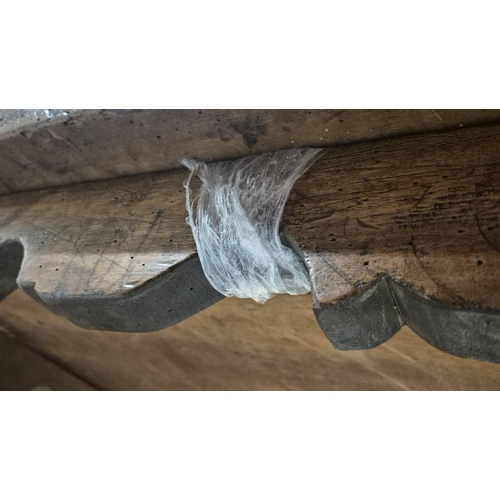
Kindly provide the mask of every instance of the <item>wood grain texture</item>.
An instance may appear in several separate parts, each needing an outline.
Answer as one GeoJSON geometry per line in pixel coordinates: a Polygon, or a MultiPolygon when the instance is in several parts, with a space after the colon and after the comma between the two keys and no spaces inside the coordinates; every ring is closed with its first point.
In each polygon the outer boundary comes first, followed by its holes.
{"type": "Polygon", "coordinates": [[[494,125],[439,134],[405,137],[329,149],[296,184],[285,209],[283,230],[303,257],[310,273],[313,295],[313,304],[323,325],[339,348],[368,348],[388,340],[405,322],[435,346],[458,355],[500,361],[500,150],[500,126],[494,125]],[[359,344],[353,342],[353,328],[357,330],[359,344]],[[339,321],[333,331],[327,324],[339,321]]]}
{"type": "MultiPolygon", "coordinates": [[[[487,125],[442,133],[410,136],[339,146],[329,149],[296,184],[283,213],[283,236],[302,256],[311,276],[314,308],[320,324],[332,341],[339,349],[367,349],[385,342],[406,323],[433,346],[456,355],[500,363],[500,300],[499,283],[500,213],[500,125],[487,125]]],[[[21,241],[25,256],[17,281],[28,294],[83,327],[124,331],[153,331],[176,323],[222,299],[203,275],[185,216],[183,181],[187,172],[174,170],[162,173],[5,196],[0,197],[0,244],[5,252],[19,250],[14,241],[21,241]]],[[[9,281],[3,281],[2,289],[9,290],[9,281]]]]}
{"type": "Polygon", "coordinates": [[[3,273],[0,290],[13,291],[18,270],[17,284],[34,298],[80,325],[126,331],[151,331],[173,324],[222,298],[206,281],[198,260],[190,228],[186,223],[185,196],[182,184],[187,175],[183,170],[169,173],[76,185],[64,188],[9,195],[0,197],[0,252],[4,253],[6,265],[15,262],[19,267],[19,241],[24,249],[22,268],[3,273]]]}
{"type": "Polygon", "coordinates": [[[57,116],[47,121],[4,126],[5,133],[0,133],[0,194],[30,190],[160,171],[179,167],[179,159],[185,157],[196,158],[207,161],[234,159],[245,156],[294,147],[323,147],[428,131],[440,131],[500,120],[500,111],[496,110],[86,110],[73,112],[68,116],[57,116]]]}
{"type": "Polygon", "coordinates": [[[342,352],[333,349],[316,322],[308,296],[277,296],[262,306],[249,300],[227,299],[167,330],[143,334],[95,331],[79,328],[62,317],[53,314],[18,290],[0,304],[0,326],[22,343],[99,388],[111,390],[500,390],[500,366],[451,356],[432,348],[406,327],[379,348],[370,351],[342,352]]]}
{"type": "Polygon", "coordinates": [[[64,390],[68,391],[95,390],[94,387],[32,349],[14,339],[4,327],[0,326],[0,391],[13,390],[19,391],[24,390],[64,390]]]}

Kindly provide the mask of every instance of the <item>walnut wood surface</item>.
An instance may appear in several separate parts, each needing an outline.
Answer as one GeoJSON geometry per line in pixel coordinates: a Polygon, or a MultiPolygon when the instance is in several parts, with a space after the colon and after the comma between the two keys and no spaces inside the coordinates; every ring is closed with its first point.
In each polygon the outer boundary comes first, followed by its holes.
{"type": "Polygon", "coordinates": [[[496,110],[86,110],[70,112],[70,116],[58,116],[47,121],[30,123],[5,123],[8,118],[0,115],[0,173],[0,194],[31,190],[178,168],[180,158],[187,157],[208,161],[233,159],[254,154],[301,146],[322,147],[427,131],[437,131],[500,120],[500,111],[496,110]]]}
{"type": "Polygon", "coordinates": [[[353,331],[349,325],[353,320],[364,333],[357,348],[371,347],[386,340],[406,323],[434,345],[455,354],[500,361],[500,244],[500,126],[494,125],[439,134],[405,137],[329,149],[296,184],[285,209],[283,230],[303,257],[310,273],[314,306],[328,331],[328,322],[339,322],[330,334],[339,347],[352,348],[353,331]],[[347,299],[351,299],[327,312],[330,307],[347,299]]]}
{"type": "MultiPolygon", "coordinates": [[[[498,172],[500,153],[500,124],[444,132],[344,145],[329,149],[295,185],[283,216],[283,235],[303,257],[311,275],[313,306],[322,328],[335,345],[342,349],[367,349],[383,343],[406,323],[431,344],[455,355],[500,362],[500,295],[499,291],[500,179],[498,172]]],[[[83,327],[123,331],[150,331],[171,325],[218,301],[222,297],[208,283],[201,270],[186,217],[183,183],[187,172],[175,170],[163,173],[125,178],[0,197],[0,251],[19,262],[19,239],[25,252],[17,283],[30,295],[83,327]]],[[[11,290],[13,272],[0,289],[11,290]]]]}
{"type": "MultiPolygon", "coordinates": [[[[24,249],[24,256],[16,283],[33,297],[57,312],[84,326],[127,331],[151,331],[173,324],[221,299],[205,278],[198,260],[190,228],[186,223],[184,181],[187,173],[183,170],[104,182],[82,184],[56,189],[0,196],[0,251],[4,256],[3,262],[20,263],[19,241],[24,249]]],[[[10,267],[0,281],[0,291],[5,290],[4,295],[14,289],[17,270],[10,267]]]]}

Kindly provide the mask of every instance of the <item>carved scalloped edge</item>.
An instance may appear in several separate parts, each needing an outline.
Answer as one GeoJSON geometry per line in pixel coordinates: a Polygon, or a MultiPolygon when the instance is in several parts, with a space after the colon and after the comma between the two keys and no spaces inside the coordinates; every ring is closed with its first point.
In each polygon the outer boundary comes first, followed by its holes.
{"type": "Polygon", "coordinates": [[[357,296],[332,305],[327,305],[314,310],[318,323],[334,346],[340,350],[360,350],[373,348],[385,342],[398,332],[401,327],[406,324],[419,336],[428,343],[441,351],[464,358],[500,363],[500,312],[488,310],[471,310],[453,307],[441,301],[425,298],[403,285],[397,283],[387,275],[382,275],[357,296]]]}
{"type": "Polygon", "coordinates": [[[93,296],[61,298],[39,293],[34,282],[17,279],[22,265],[23,245],[17,242],[9,242],[0,246],[0,300],[19,287],[35,300],[57,314],[64,316],[80,327],[93,329],[128,332],[145,332],[156,331],[174,325],[219,301],[224,297],[210,285],[204,274],[197,256],[192,257],[130,291],[125,293],[106,296],[93,296]]]}
{"type": "MultiPolygon", "coordinates": [[[[500,311],[459,309],[437,300],[425,298],[403,285],[397,283],[387,275],[381,275],[369,286],[356,296],[337,303],[313,309],[319,324],[333,345],[340,350],[364,350],[376,347],[388,340],[406,324],[424,340],[441,351],[464,358],[500,363],[500,311]]],[[[29,295],[55,313],[64,316],[77,325],[85,328],[129,332],[149,332],[169,327],[225,298],[211,286],[205,277],[197,255],[129,292],[112,296],[70,297],[64,299],[41,295],[36,290],[36,283],[28,282],[16,283],[24,253],[22,244],[15,242],[7,242],[0,246],[0,301],[19,286],[29,295]]]]}

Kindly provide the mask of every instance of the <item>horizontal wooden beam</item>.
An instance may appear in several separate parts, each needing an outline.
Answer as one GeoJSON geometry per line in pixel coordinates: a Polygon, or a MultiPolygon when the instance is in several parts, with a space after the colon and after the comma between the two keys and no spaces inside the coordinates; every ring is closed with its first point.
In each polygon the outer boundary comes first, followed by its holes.
{"type": "Polygon", "coordinates": [[[452,354],[479,359],[500,361],[500,199],[500,126],[494,125],[434,135],[417,136],[332,148],[296,183],[285,210],[283,230],[308,267],[313,291],[313,306],[323,329],[339,349],[371,348],[385,341],[406,324],[433,345],[452,354]]]}
{"type": "MultiPolygon", "coordinates": [[[[327,150],[294,187],[283,216],[283,236],[303,258],[311,277],[313,307],[323,329],[336,346],[342,349],[367,349],[383,343],[405,323],[430,343],[443,350],[461,356],[500,362],[500,251],[500,124],[345,145],[327,150]]],[[[190,229],[185,220],[184,170],[161,173],[0,197],[0,244],[14,262],[20,262],[20,252],[25,252],[17,282],[28,294],[81,326],[110,330],[148,331],[174,324],[223,298],[207,282],[200,267],[190,229]]],[[[4,279],[4,290],[12,289],[12,278],[4,279]]]]}
{"type": "Polygon", "coordinates": [[[17,284],[31,296],[57,313],[62,314],[83,327],[125,331],[152,331],[174,324],[219,300],[223,297],[210,286],[201,269],[190,227],[186,224],[185,195],[183,183],[187,175],[186,171],[178,171],[76,185],[55,189],[0,196],[0,250],[12,263],[23,266],[2,275],[0,290],[13,291],[18,270],[17,284]]]}
{"type": "Polygon", "coordinates": [[[87,110],[71,111],[66,115],[57,114],[51,119],[36,121],[42,114],[33,114],[32,121],[0,113],[0,194],[31,190],[161,171],[179,167],[178,159],[186,157],[208,161],[234,159],[250,155],[296,147],[327,147],[388,137],[426,132],[436,132],[500,120],[500,110],[87,110]]]}

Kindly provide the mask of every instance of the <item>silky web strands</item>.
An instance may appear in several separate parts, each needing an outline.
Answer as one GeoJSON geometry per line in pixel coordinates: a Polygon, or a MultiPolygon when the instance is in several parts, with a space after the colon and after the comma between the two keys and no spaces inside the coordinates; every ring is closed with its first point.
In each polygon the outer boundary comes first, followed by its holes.
{"type": "Polygon", "coordinates": [[[186,189],[187,221],[191,227],[204,273],[212,286],[225,296],[235,296],[241,298],[250,298],[262,303],[277,294],[304,294],[310,292],[310,284],[307,271],[295,252],[281,243],[279,232],[279,225],[286,201],[295,182],[307,169],[321,149],[302,148],[248,157],[234,161],[226,161],[209,164],[192,160],[184,159],[180,162],[192,171],[184,185],[186,189]],[[190,183],[194,174],[198,175],[202,183],[198,196],[192,199],[190,183]]]}

